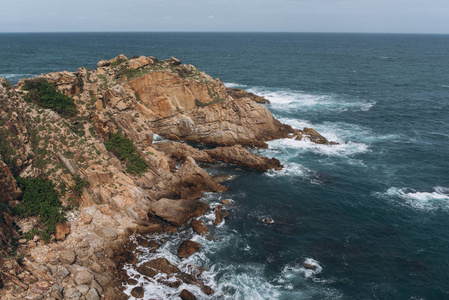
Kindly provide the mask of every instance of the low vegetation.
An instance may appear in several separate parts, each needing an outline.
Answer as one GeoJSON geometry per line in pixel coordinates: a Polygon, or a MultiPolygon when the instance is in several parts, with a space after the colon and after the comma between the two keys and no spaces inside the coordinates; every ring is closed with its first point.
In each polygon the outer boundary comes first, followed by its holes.
{"type": "Polygon", "coordinates": [[[139,155],[132,141],[120,133],[111,133],[109,137],[109,141],[105,143],[107,150],[112,152],[115,155],[121,160],[125,162],[127,168],[127,172],[132,174],[139,175],[145,172],[149,167],[144,158],[139,155]]]}
{"type": "Polygon", "coordinates": [[[29,91],[28,96],[27,94],[26,99],[32,101],[45,108],[49,108],[65,116],[72,116],[76,114],[76,107],[73,98],[65,95],[57,90],[55,84],[49,82],[42,78],[36,79],[30,79],[25,82],[24,89],[29,91]]]}
{"type": "Polygon", "coordinates": [[[45,240],[49,240],[52,234],[56,234],[56,224],[66,220],[58,194],[51,181],[41,178],[23,178],[17,177],[17,183],[22,191],[21,202],[13,209],[14,213],[22,217],[38,216],[43,226],[43,229],[34,228],[23,235],[27,238],[31,238],[36,234],[45,240]]]}

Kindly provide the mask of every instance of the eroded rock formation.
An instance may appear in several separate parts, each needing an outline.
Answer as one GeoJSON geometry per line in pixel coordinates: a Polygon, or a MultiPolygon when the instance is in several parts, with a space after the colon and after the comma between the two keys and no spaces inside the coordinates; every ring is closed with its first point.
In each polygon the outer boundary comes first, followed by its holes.
{"type": "MultiPolygon", "coordinates": [[[[81,68],[74,72],[56,72],[22,80],[14,87],[0,77],[0,192],[1,197],[0,226],[1,250],[7,251],[14,235],[11,216],[6,205],[20,194],[11,175],[50,180],[64,207],[76,207],[67,223],[60,223],[56,235],[45,241],[36,236],[33,240],[19,239],[18,252],[22,257],[3,262],[0,271],[0,283],[5,286],[0,292],[1,299],[48,298],[93,298],[124,299],[121,281],[128,280],[121,267],[124,263],[137,263],[133,250],[123,247],[130,242],[128,236],[140,233],[177,232],[177,228],[206,212],[210,205],[197,200],[205,192],[225,192],[226,188],[211,177],[197,162],[208,163],[223,161],[263,171],[282,168],[279,161],[250,153],[242,146],[267,147],[266,141],[279,138],[306,138],[313,142],[325,144],[331,143],[312,129],[297,130],[276,120],[267,108],[259,103],[267,103],[264,99],[242,90],[228,89],[218,79],[214,79],[190,65],[185,65],[175,58],[160,61],[152,57],[136,57],[129,59],[122,55],[110,60],[99,61],[97,70],[81,68]],[[49,83],[57,93],[70,97],[68,113],[62,113],[57,104],[40,103],[30,83],[49,83]],[[155,134],[174,140],[220,146],[210,150],[200,150],[184,143],[167,142],[154,144],[155,134]],[[122,145],[112,144],[111,137],[121,135],[122,145]]],[[[168,281],[162,283],[179,285],[183,282],[199,286],[206,295],[214,291],[193,275],[183,273],[175,276],[175,283],[168,281]]],[[[23,232],[29,231],[39,223],[37,217],[15,220],[23,232]]],[[[175,269],[166,261],[156,261],[145,266],[168,273],[175,269]]],[[[221,208],[216,210],[215,224],[222,222],[229,212],[221,208]]],[[[198,232],[207,233],[208,227],[195,221],[191,224],[198,232]]],[[[154,252],[160,245],[153,241],[152,245],[154,252]]],[[[133,292],[140,295],[142,291],[137,289],[133,292]]]]}

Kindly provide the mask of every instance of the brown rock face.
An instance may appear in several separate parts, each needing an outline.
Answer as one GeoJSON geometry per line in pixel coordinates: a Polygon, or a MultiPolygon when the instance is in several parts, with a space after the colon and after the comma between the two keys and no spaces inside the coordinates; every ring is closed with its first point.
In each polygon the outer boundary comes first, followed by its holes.
{"type": "Polygon", "coordinates": [[[230,97],[226,101],[195,108],[183,112],[183,114],[177,114],[154,122],[154,131],[159,134],[168,138],[176,140],[184,140],[199,143],[204,143],[225,146],[231,146],[237,144],[260,147],[266,147],[266,141],[278,138],[287,138],[288,134],[293,132],[291,126],[285,125],[276,120],[265,106],[260,105],[249,99],[243,99],[236,100],[230,97]]]}
{"type": "Polygon", "coordinates": [[[144,294],[144,289],[141,287],[140,286],[133,288],[131,291],[131,295],[136,298],[143,298],[144,294]]]}
{"type": "Polygon", "coordinates": [[[159,273],[165,273],[171,275],[169,274],[181,273],[181,271],[177,267],[170,263],[167,259],[163,258],[158,258],[144,263],[137,268],[137,271],[142,274],[148,276],[152,277],[159,273]]]}
{"type": "Polygon", "coordinates": [[[279,160],[272,158],[262,157],[251,153],[241,146],[239,145],[229,147],[218,147],[214,149],[210,150],[205,150],[210,156],[216,160],[222,161],[228,163],[233,163],[241,166],[255,169],[263,171],[266,171],[270,169],[279,170],[283,168],[279,160]]]}
{"type": "Polygon", "coordinates": [[[177,251],[178,253],[178,257],[183,258],[189,257],[191,255],[197,252],[200,248],[200,244],[196,242],[189,240],[185,241],[183,241],[177,251]]]}
{"type": "Polygon", "coordinates": [[[196,300],[197,298],[189,291],[185,289],[183,289],[179,295],[179,297],[183,300],[196,300]]]}
{"type": "Polygon", "coordinates": [[[205,235],[209,233],[209,229],[202,220],[192,220],[191,224],[190,225],[195,232],[201,235],[205,235]]]}
{"type": "Polygon", "coordinates": [[[300,140],[306,138],[312,142],[317,143],[315,144],[334,145],[338,145],[338,143],[331,141],[329,141],[315,130],[312,128],[308,128],[306,127],[301,130],[297,130],[297,138],[295,139],[300,140]]]}
{"type": "Polygon", "coordinates": [[[157,217],[176,226],[180,226],[186,223],[191,219],[199,216],[205,213],[209,208],[209,204],[201,202],[194,200],[173,200],[164,198],[154,203],[151,207],[149,214],[157,217]]]}
{"type": "Polygon", "coordinates": [[[157,150],[163,152],[167,155],[178,161],[185,161],[187,157],[192,157],[195,161],[206,162],[213,162],[212,158],[205,152],[195,148],[189,145],[184,143],[166,142],[160,142],[162,143],[157,143],[152,146],[157,150]]]}
{"type": "Polygon", "coordinates": [[[217,225],[221,223],[229,214],[230,213],[226,210],[220,208],[215,211],[215,219],[213,223],[213,225],[217,225]]]}
{"type": "Polygon", "coordinates": [[[176,174],[174,183],[177,188],[180,192],[180,197],[186,199],[195,199],[201,197],[201,192],[204,191],[223,192],[228,189],[212,179],[210,175],[196,164],[193,158],[187,157],[185,162],[176,174]]]}
{"type": "Polygon", "coordinates": [[[266,104],[271,102],[265,98],[254,94],[249,92],[247,92],[241,89],[227,88],[226,90],[228,95],[235,99],[246,98],[248,98],[253,101],[257,103],[259,103],[266,104]]]}
{"type": "Polygon", "coordinates": [[[58,223],[56,226],[56,232],[55,236],[56,240],[60,241],[65,239],[65,238],[70,232],[70,227],[69,223],[65,222],[61,222],[63,223],[58,223]]]}

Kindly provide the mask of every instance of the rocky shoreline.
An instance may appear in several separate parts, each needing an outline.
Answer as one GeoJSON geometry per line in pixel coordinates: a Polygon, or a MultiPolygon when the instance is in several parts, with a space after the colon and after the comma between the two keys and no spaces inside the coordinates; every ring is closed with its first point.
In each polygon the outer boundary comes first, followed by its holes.
{"type": "MultiPolygon", "coordinates": [[[[96,70],[81,68],[74,72],[56,72],[22,80],[14,87],[0,77],[0,191],[1,195],[0,228],[0,299],[128,299],[123,283],[135,283],[123,268],[133,264],[142,276],[155,278],[163,285],[178,287],[184,284],[199,288],[204,295],[214,295],[214,290],[203,282],[201,266],[192,267],[189,272],[182,271],[162,257],[140,264],[135,254],[143,247],[151,252],[162,246],[161,240],[149,238],[162,233],[177,233],[180,228],[190,227],[199,234],[208,235],[209,227],[197,217],[213,210],[215,218],[213,225],[219,225],[228,214],[229,201],[213,208],[198,199],[206,192],[222,193],[228,189],[197,164],[222,162],[262,171],[283,169],[280,161],[252,154],[244,147],[267,147],[266,141],[282,138],[305,139],[321,144],[334,145],[311,128],[295,129],[276,120],[264,105],[268,100],[242,90],[227,89],[221,81],[214,79],[190,65],[185,65],[175,58],[162,61],[145,56],[129,58],[121,55],[113,59],[99,62],[96,70]],[[29,240],[19,233],[36,233],[33,229],[43,230],[42,217],[32,215],[21,217],[14,213],[24,197],[16,182],[16,178],[40,178],[51,183],[65,211],[66,221],[59,222],[50,237],[37,234],[28,234],[29,240]],[[52,103],[46,93],[52,89],[69,103],[65,107],[52,103]],[[154,142],[155,134],[173,141],[154,142]],[[195,148],[192,144],[208,144],[208,149],[195,148]]],[[[196,241],[184,240],[177,252],[184,259],[202,248],[196,241]]],[[[135,298],[144,298],[144,290],[137,285],[130,293],[135,298]]],[[[195,299],[195,294],[184,288],[179,296],[183,299],[195,299]]]]}

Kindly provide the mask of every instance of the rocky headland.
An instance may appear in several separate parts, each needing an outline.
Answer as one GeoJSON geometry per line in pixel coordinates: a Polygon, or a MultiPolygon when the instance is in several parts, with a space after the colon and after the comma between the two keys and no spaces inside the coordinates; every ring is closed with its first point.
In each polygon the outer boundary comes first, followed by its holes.
{"type": "MultiPolygon", "coordinates": [[[[200,234],[208,235],[208,226],[196,218],[211,210],[210,205],[199,200],[204,192],[223,192],[227,189],[218,177],[213,177],[199,165],[222,162],[262,171],[283,169],[277,159],[258,156],[249,150],[256,147],[267,147],[267,141],[282,138],[303,139],[322,144],[333,145],[312,128],[295,129],[276,120],[264,105],[268,100],[242,90],[226,88],[222,82],[209,76],[190,65],[185,65],[175,58],[160,61],[153,57],[127,57],[121,55],[113,59],[100,61],[96,70],[80,68],[75,72],[56,72],[21,80],[13,87],[6,79],[0,79],[0,299],[128,299],[121,283],[132,281],[122,266],[133,263],[143,276],[152,277],[162,273],[166,275],[160,282],[169,286],[179,286],[184,283],[198,287],[207,296],[215,292],[202,281],[200,265],[190,273],[182,272],[167,259],[159,258],[137,265],[136,248],[139,244],[155,252],[162,242],[151,237],[163,232],[170,234],[189,226],[200,234]],[[155,134],[166,139],[154,142],[155,134]],[[209,147],[194,147],[201,144],[209,147]]],[[[178,254],[181,259],[201,250],[201,244],[187,240],[180,245],[178,254]]],[[[228,214],[225,201],[222,206],[214,207],[217,226],[228,214]]],[[[137,286],[130,293],[135,298],[144,298],[144,288],[137,286]]],[[[178,295],[183,299],[196,299],[187,288],[178,295]]]]}

